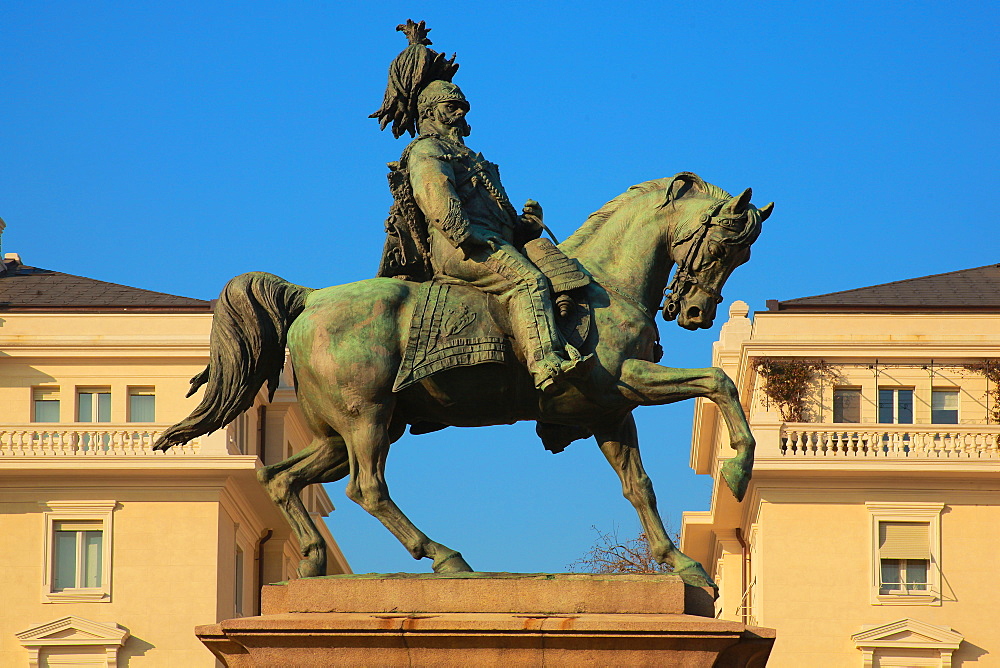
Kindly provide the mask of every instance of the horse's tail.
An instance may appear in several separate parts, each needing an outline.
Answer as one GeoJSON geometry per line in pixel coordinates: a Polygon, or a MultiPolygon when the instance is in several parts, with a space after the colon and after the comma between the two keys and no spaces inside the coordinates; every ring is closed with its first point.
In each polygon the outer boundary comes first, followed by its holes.
{"type": "Polygon", "coordinates": [[[255,397],[264,382],[268,383],[269,397],[276,390],[284,363],[284,357],[288,328],[304,308],[306,298],[312,289],[292,284],[277,276],[262,272],[250,272],[232,279],[225,286],[215,306],[210,341],[210,360],[208,366],[191,380],[190,396],[201,386],[207,384],[202,401],[187,418],[167,429],[154,444],[154,450],[165,450],[221,428],[252,406],[255,397]]]}

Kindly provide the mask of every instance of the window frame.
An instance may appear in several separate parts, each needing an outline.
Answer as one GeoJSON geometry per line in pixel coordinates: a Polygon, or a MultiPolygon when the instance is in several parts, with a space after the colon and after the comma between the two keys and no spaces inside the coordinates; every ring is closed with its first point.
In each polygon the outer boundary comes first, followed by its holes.
{"type": "Polygon", "coordinates": [[[931,411],[931,424],[938,425],[956,424],[961,424],[961,389],[957,387],[931,387],[931,401],[930,405],[931,411]],[[936,409],[940,410],[954,411],[955,415],[955,422],[937,422],[934,418],[935,411],[934,406],[936,395],[943,395],[945,394],[953,395],[955,398],[955,409],[936,409]]]}
{"type": "Polygon", "coordinates": [[[82,386],[76,388],[75,397],[75,422],[78,424],[107,424],[111,423],[112,404],[112,389],[107,386],[82,386]],[[83,419],[82,402],[83,395],[90,395],[91,399],[90,414],[86,420],[83,419]],[[103,394],[107,396],[107,410],[106,419],[101,420],[101,402],[100,398],[103,394]]]}
{"type": "MultiPolygon", "coordinates": [[[[70,547],[60,541],[60,534],[70,534],[72,538],[71,548],[73,556],[72,571],[72,576],[75,583],[87,578],[92,571],[88,548],[93,544],[89,542],[90,538],[98,537],[101,546],[98,550],[97,558],[98,564],[103,564],[103,522],[91,520],[75,520],[70,522],[60,520],[54,522],[54,530],[56,537],[54,542],[53,575],[53,591],[62,591],[69,589],[93,588],[86,585],[75,584],[71,586],[57,589],[61,546],[70,547]]],[[[96,572],[97,579],[101,580],[102,572],[96,572]]]]}
{"type": "Polygon", "coordinates": [[[876,408],[876,422],[880,424],[903,425],[910,425],[915,424],[915,401],[916,391],[914,387],[906,386],[880,386],[876,387],[878,394],[878,400],[876,408]],[[900,422],[900,392],[909,392],[909,411],[910,413],[908,422],[900,422]],[[882,392],[890,392],[892,397],[891,406],[891,415],[889,421],[883,420],[882,407],[882,392]]]}
{"type": "Polygon", "coordinates": [[[41,597],[43,603],[68,603],[111,602],[111,592],[113,512],[117,506],[117,502],[113,500],[73,500],[71,501],[48,501],[41,504],[48,509],[43,512],[44,522],[41,597]],[[102,533],[101,548],[101,585],[97,587],[86,587],[68,588],[58,591],[54,589],[55,547],[55,533],[57,525],[62,522],[92,522],[99,526],[102,533]]]}
{"type": "Polygon", "coordinates": [[[941,517],[944,507],[944,503],[902,502],[870,502],[865,504],[870,517],[871,535],[870,601],[872,605],[929,605],[940,606],[942,602],[941,587],[940,547],[941,543],[941,517]],[[881,574],[882,561],[880,553],[880,525],[885,522],[922,523],[928,526],[928,539],[927,590],[901,590],[897,592],[881,593],[881,574]]]}
{"type": "Polygon", "coordinates": [[[31,412],[31,424],[57,424],[61,423],[62,417],[62,392],[60,386],[34,386],[30,388],[31,412]],[[44,421],[38,419],[38,402],[51,402],[55,404],[57,415],[56,421],[44,421]],[[39,398],[42,393],[54,394],[55,399],[49,399],[39,398]]]}
{"type": "Polygon", "coordinates": [[[132,424],[156,424],[156,390],[155,386],[129,386],[127,389],[127,411],[126,422],[132,424]],[[134,414],[133,397],[148,396],[152,397],[153,409],[153,420],[149,421],[145,420],[136,420],[134,414]]]}
{"type": "Polygon", "coordinates": [[[851,385],[845,385],[832,388],[831,403],[831,424],[860,424],[862,421],[862,411],[863,395],[861,386],[851,385]],[[837,421],[837,401],[839,393],[851,393],[856,395],[858,403],[857,410],[857,415],[858,419],[853,421],[837,421]]]}

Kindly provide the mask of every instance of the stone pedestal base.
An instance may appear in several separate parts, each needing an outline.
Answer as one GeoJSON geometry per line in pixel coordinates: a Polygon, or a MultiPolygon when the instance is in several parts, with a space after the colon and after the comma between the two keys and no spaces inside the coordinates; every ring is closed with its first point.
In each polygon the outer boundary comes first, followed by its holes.
{"type": "Polygon", "coordinates": [[[554,666],[683,666],[713,668],[764,667],[774,640],[774,631],[713,619],[711,592],[685,585],[673,575],[566,575],[478,573],[450,575],[354,575],[304,579],[264,588],[263,615],[197,627],[196,634],[221,661],[231,668],[255,666],[554,666]]]}

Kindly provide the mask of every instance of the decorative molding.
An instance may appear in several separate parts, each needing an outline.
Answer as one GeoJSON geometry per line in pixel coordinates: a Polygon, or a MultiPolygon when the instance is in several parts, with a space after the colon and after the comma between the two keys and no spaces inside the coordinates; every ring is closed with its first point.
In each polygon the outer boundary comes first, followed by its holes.
{"type": "MultiPolygon", "coordinates": [[[[886,624],[865,626],[861,631],[850,636],[856,647],[863,652],[864,668],[872,668],[875,664],[876,653],[882,666],[882,659],[902,658],[897,650],[911,650],[905,658],[909,658],[913,650],[925,650],[928,654],[927,659],[937,659],[926,664],[947,668],[952,667],[952,656],[964,639],[963,635],[948,628],[909,618],[904,618],[886,624]]],[[[898,665],[894,663],[887,663],[883,665],[898,665]]]]}
{"type": "Polygon", "coordinates": [[[113,512],[119,503],[114,500],[53,500],[39,503],[49,508],[43,515],[44,523],[41,594],[42,603],[106,603],[111,601],[113,512]],[[102,539],[101,586],[92,588],[77,588],[58,591],[53,590],[52,575],[54,564],[54,545],[53,538],[56,521],[77,520],[93,521],[101,523],[102,539]]]}
{"type": "Polygon", "coordinates": [[[941,515],[945,504],[938,502],[866,502],[865,506],[871,516],[871,554],[872,562],[871,605],[931,605],[938,606],[942,605],[941,582],[940,546],[941,542],[941,515]],[[880,571],[881,561],[879,551],[879,523],[889,521],[914,522],[928,523],[929,562],[928,567],[928,590],[924,593],[886,594],[880,593],[881,576],[880,571]]]}
{"type": "Polygon", "coordinates": [[[102,623],[75,616],[68,616],[16,633],[17,640],[29,651],[29,668],[39,668],[42,652],[47,648],[66,647],[92,648],[103,647],[107,668],[115,668],[117,664],[117,652],[130,636],[128,630],[114,623],[102,623]]]}

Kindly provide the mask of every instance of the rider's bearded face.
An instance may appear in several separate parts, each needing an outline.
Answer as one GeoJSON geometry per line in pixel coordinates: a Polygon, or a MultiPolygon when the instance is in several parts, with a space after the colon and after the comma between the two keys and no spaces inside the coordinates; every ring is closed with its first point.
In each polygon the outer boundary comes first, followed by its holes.
{"type": "Polygon", "coordinates": [[[471,133],[471,128],[465,119],[467,111],[467,107],[460,102],[450,101],[445,101],[437,104],[433,110],[434,118],[439,124],[456,129],[459,136],[467,136],[471,133]]]}

